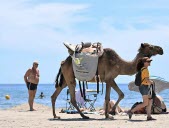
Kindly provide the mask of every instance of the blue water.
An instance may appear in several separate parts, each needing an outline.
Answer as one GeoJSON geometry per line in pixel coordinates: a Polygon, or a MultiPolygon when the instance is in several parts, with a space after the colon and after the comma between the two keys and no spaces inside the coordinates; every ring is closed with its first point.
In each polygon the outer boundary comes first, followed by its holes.
{"type": "MultiPolygon", "coordinates": [[[[11,107],[25,103],[27,103],[28,99],[28,92],[25,84],[0,84],[0,109],[4,109],[11,108],[11,107]],[[5,95],[10,95],[10,99],[8,100],[5,99],[5,95]]],[[[51,100],[50,98],[51,96],[55,90],[54,85],[52,84],[39,84],[38,87],[35,99],[35,102],[41,104],[51,107],[51,100]],[[42,91],[46,97],[42,99],[40,99],[38,97],[42,91]]],[[[119,84],[120,89],[124,92],[125,96],[123,100],[121,100],[120,105],[121,106],[126,108],[130,108],[135,102],[142,101],[142,99],[140,93],[131,91],[128,89],[128,85],[126,84],[119,84]]],[[[67,93],[66,95],[67,88],[64,88],[58,97],[56,103],[56,108],[65,108],[66,106],[67,93]]],[[[99,93],[97,97],[97,101],[95,103],[95,107],[102,107],[103,105],[104,100],[105,96],[105,85],[104,88],[103,94],[99,93]]],[[[167,90],[165,90],[159,93],[159,95],[163,97],[164,101],[169,109],[169,99],[168,95],[169,93],[169,89],[167,90]]],[[[111,99],[117,100],[118,95],[112,88],[111,93],[111,99]]],[[[96,89],[96,84],[90,84],[88,85],[89,89],[96,89]]],[[[100,84],[100,89],[102,88],[100,84]]],[[[75,89],[78,89],[78,85],[77,88],[75,89]]]]}

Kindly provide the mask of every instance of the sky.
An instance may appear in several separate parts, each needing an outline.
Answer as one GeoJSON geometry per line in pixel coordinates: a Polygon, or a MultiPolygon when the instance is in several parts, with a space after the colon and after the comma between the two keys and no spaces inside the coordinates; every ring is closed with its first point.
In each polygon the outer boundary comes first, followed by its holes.
{"type": "MultiPolygon", "coordinates": [[[[59,69],[61,61],[64,60],[68,56],[68,52],[66,48],[63,44],[63,42],[68,42],[72,44],[79,44],[82,42],[101,42],[104,48],[109,48],[113,49],[124,59],[128,61],[133,60],[136,55],[141,44],[145,42],[163,47],[164,55],[158,55],[152,58],[154,60],[149,68],[151,76],[158,76],[163,78],[169,82],[168,73],[168,68],[169,62],[167,58],[169,58],[169,7],[168,9],[169,1],[167,0],[141,0],[143,1],[133,0],[128,1],[126,0],[72,0],[16,0],[18,1],[10,0],[0,0],[0,75],[0,84],[7,83],[7,84],[24,83],[23,77],[28,68],[32,68],[32,62],[36,60],[39,61],[40,79],[40,83],[46,83],[53,84],[59,69]]],[[[114,80],[118,83],[128,83],[134,80],[134,76],[129,76],[125,75],[123,76],[119,76],[114,80]]]]}

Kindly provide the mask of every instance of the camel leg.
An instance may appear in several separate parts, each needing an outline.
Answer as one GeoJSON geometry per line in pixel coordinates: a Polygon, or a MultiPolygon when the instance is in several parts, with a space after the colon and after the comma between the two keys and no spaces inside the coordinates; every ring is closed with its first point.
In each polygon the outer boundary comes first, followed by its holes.
{"type": "Polygon", "coordinates": [[[115,111],[116,107],[119,103],[124,97],[124,94],[117,85],[115,81],[114,80],[110,82],[112,83],[110,84],[113,89],[117,92],[119,97],[118,98],[118,99],[112,109],[112,112],[115,111]]]}
{"type": "Polygon", "coordinates": [[[110,100],[110,96],[111,86],[110,86],[106,84],[106,88],[105,101],[106,105],[105,110],[105,118],[109,118],[109,114],[108,105],[110,100]]]}
{"type": "Polygon", "coordinates": [[[75,86],[70,86],[69,90],[70,92],[71,102],[76,109],[80,114],[83,119],[88,119],[90,118],[86,116],[82,113],[77,105],[75,97],[75,86]]]}
{"type": "MultiPolygon", "coordinates": [[[[64,87],[57,87],[55,91],[51,97],[52,107],[54,119],[55,118],[61,119],[60,118],[59,116],[56,116],[55,109],[55,104],[57,97],[60,93],[64,87]]],[[[62,86],[63,86],[63,85],[62,84],[62,86]]]]}

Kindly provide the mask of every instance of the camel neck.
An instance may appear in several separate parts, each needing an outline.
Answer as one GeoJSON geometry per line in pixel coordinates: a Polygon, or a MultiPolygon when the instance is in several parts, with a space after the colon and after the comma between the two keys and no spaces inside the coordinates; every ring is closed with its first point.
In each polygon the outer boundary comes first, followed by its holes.
{"type": "Polygon", "coordinates": [[[135,58],[131,61],[127,61],[121,60],[120,73],[120,75],[132,75],[136,73],[137,72],[136,67],[138,60],[138,59],[143,57],[145,55],[141,53],[138,53],[135,58]]]}

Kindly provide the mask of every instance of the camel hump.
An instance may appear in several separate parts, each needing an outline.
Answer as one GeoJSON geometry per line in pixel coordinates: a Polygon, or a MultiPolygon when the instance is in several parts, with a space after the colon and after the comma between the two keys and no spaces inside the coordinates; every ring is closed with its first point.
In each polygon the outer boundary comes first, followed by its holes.
{"type": "Polygon", "coordinates": [[[98,43],[93,43],[87,42],[85,43],[81,42],[81,44],[73,45],[69,43],[64,43],[64,44],[68,49],[69,54],[71,55],[73,67],[73,70],[76,78],[81,81],[89,81],[95,77],[97,68],[98,63],[98,59],[103,53],[103,49],[101,43],[97,42],[98,43]],[[71,53],[70,51],[71,49],[71,53]]]}
{"type": "Polygon", "coordinates": [[[91,46],[91,42],[85,42],[87,43],[82,42],[82,46],[83,48],[87,48],[91,46]]]}
{"type": "Polygon", "coordinates": [[[92,43],[91,45],[91,42],[85,42],[87,43],[81,42],[81,44],[79,44],[75,45],[67,42],[62,43],[66,46],[66,49],[67,47],[69,51],[70,50],[74,52],[76,51],[77,52],[81,52],[82,50],[83,49],[91,47],[92,43]]]}
{"type": "Polygon", "coordinates": [[[101,43],[100,42],[94,43],[93,44],[90,42],[85,42],[87,43],[81,42],[81,44],[76,44],[76,45],[66,42],[62,43],[65,45],[69,52],[69,54],[73,55],[71,54],[76,53],[82,53],[80,52],[85,53],[96,54],[100,56],[103,54],[103,48],[101,43]]]}

